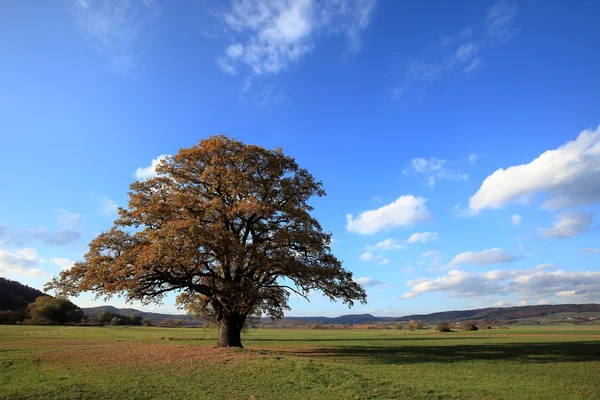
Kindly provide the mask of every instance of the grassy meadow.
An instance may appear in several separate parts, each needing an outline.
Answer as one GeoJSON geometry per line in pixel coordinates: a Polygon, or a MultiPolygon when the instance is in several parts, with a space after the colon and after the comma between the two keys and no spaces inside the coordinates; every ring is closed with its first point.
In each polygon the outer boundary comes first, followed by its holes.
{"type": "Polygon", "coordinates": [[[343,399],[600,399],[600,327],[555,326],[522,327],[471,332],[436,333],[431,331],[361,330],[285,330],[265,329],[251,331],[243,336],[245,349],[215,349],[216,331],[203,329],[139,327],[57,327],[0,325],[0,399],[343,399]]]}

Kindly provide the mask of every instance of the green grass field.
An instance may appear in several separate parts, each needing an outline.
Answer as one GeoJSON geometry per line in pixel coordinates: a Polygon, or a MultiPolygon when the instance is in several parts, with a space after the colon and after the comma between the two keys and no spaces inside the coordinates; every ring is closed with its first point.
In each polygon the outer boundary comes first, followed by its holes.
{"type": "Polygon", "coordinates": [[[7,399],[262,399],[600,399],[600,327],[527,327],[470,332],[435,333],[431,331],[355,330],[255,330],[243,336],[245,350],[215,349],[216,332],[211,330],[182,328],[0,326],[0,399],[7,399]]]}

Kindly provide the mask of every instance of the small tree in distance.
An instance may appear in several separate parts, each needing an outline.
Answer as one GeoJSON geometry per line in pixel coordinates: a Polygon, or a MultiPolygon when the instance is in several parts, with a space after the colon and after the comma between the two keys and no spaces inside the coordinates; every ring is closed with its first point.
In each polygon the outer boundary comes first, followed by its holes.
{"type": "Polygon", "coordinates": [[[417,321],[413,320],[410,320],[407,325],[407,328],[411,331],[416,331],[414,330],[418,329],[418,325],[417,321]]]}
{"type": "Polygon", "coordinates": [[[463,323],[462,328],[465,331],[477,331],[478,329],[474,322],[470,322],[468,321],[463,323]]]}
{"type": "Polygon", "coordinates": [[[322,184],[280,149],[268,150],[258,146],[248,145],[222,135],[202,140],[196,146],[181,150],[174,156],[163,160],[157,168],[157,177],[131,183],[128,208],[119,210],[120,216],[111,230],[102,233],[91,242],[85,258],[47,284],[46,289],[69,296],[92,290],[105,298],[121,293],[129,301],[138,300],[145,304],[159,302],[168,292],[179,292],[177,303],[184,308],[214,315],[219,329],[217,346],[242,346],[240,334],[248,315],[265,313],[273,318],[280,318],[288,307],[288,299],[291,292],[306,298],[312,290],[318,290],[331,300],[338,299],[351,306],[357,301],[366,302],[366,293],[330,251],[331,235],[323,231],[317,220],[311,216],[312,207],[308,203],[311,198],[325,196],[322,184]]]}
{"type": "Polygon", "coordinates": [[[441,322],[436,325],[436,331],[439,332],[450,332],[451,330],[449,324],[446,322],[441,322]]]}

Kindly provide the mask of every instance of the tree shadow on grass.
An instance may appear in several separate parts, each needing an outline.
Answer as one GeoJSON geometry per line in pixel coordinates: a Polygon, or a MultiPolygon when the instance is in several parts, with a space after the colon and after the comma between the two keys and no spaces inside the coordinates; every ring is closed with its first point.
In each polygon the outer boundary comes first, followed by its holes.
{"type": "Polygon", "coordinates": [[[376,364],[410,364],[433,363],[452,363],[481,360],[488,361],[510,361],[522,363],[588,362],[593,361],[600,361],[600,341],[583,341],[579,342],[549,342],[472,345],[422,346],[349,346],[326,347],[313,349],[309,352],[295,351],[279,351],[283,353],[305,357],[320,357],[336,359],[347,359],[345,361],[376,364]]]}
{"type": "Polygon", "coordinates": [[[393,341],[398,342],[407,341],[411,342],[420,341],[435,341],[458,340],[466,340],[470,341],[480,339],[489,340],[500,336],[464,336],[444,337],[435,336],[437,337],[421,337],[417,336],[395,337],[377,337],[355,338],[347,338],[343,339],[337,338],[312,338],[314,337],[285,339],[279,338],[251,338],[253,337],[243,338],[246,342],[295,342],[299,343],[314,342],[333,342],[337,343],[350,342],[359,342],[363,341],[368,342],[393,341]]]}

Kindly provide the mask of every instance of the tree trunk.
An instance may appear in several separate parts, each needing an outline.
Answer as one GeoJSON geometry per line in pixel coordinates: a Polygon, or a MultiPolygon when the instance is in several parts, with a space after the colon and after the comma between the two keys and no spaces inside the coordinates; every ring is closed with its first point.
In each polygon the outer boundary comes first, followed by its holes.
{"type": "Polygon", "coordinates": [[[246,316],[238,314],[229,314],[231,315],[226,315],[219,321],[218,330],[218,338],[217,347],[237,347],[242,348],[241,337],[241,332],[245,322],[246,316]]]}

